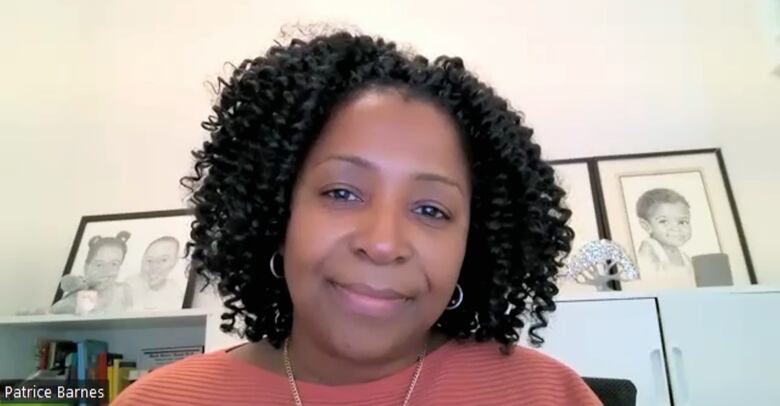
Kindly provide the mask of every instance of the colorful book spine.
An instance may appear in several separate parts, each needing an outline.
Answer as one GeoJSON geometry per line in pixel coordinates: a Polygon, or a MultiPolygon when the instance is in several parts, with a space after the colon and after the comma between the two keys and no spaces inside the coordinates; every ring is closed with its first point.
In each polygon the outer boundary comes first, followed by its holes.
{"type": "Polygon", "coordinates": [[[110,384],[110,388],[109,392],[111,398],[111,393],[115,399],[118,396],[120,383],[119,381],[120,371],[120,363],[123,361],[120,359],[115,359],[113,362],[112,374],[112,378],[110,384]]]}
{"type": "Polygon", "coordinates": [[[115,395],[118,396],[124,388],[128,386],[129,371],[136,368],[136,362],[130,361],[124,361],[116,360],[114,366],[115,366],[116,386],[116,391],[115,395]]]}
{"type": "MultiPolygon", "coordinates": [[[[107,352],[108,346],[105,342],[94,340],[82,340],[77,343],[77,377],[78,381],[83,383],[88,380],[95,381],[98,377],[99,362],[98,359],[100,353],[107,352]]],[[[79,405],[86,405],[86,402],[81,401],[79,405]]]]}
{"type": "Polygon", "coordinates": [[[107,387],[109,399],[109,402],[113,402],[116,396],[116,384],[115,369],[114,365],[115,361],[120,360],[123,358],[122,354],[111,353],[107,353],[107,363],[106,361],[107,369],[107,387]]]}
{"type": "Polygon", "coordinates": [[[107,380],[107,368],[108,364],[107,362],[108,356],[107,358],[108,352],[102,351],[98,354],[97,358],[96,379],[102,381],[107,380]]]}
{"type": "Polygon", "coordinates": [[[38,366],[37,367],[38,370],[44,370],[48,369],[49,361],[49,350],[50,344],[49,340],[39,339],[37,345],[38,366]]]}
{"type": "Polygon", "coordinates": [[[47,365],[46,369],[50,370],[55,368],[55,366],[57,355],[57,346],[58,342],[55,340],[49,342],[49,350],[48,352],[50,355],[47,361],[47,365]]]}
{"type": "Polygon", "coordinates": [[[113,391],[113,387],[114,377],[113,372],[114,368],[112,364],[107,367],[107,381],[109,397],[109,403],[114,401],[115,397],[115,395],[113,391]]]}
{"type": "Polygon", "coordinates": [[[79,382],[82,382],[86,380],[87,360],[87,354],[86,345],[85,341],[79,341],[77,344],[77,352],[76,350],[77,358],[76,356],[77,372],[76,377],[79,382]]]}

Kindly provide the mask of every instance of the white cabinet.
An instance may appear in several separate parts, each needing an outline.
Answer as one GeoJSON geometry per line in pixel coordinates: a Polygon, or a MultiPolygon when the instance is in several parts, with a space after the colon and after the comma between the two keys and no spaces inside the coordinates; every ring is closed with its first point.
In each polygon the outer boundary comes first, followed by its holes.
{"type": "Polygon", "coordinates": [[[699,405],[716,406],[748,405],[753,406],[780,406],[780,293],[750,293],[716,294],[698,293],[694,294],[664,295],[659,297],[660,313],[669,361],[669,368],[675,406],[699,405]]]}
{"type": "Polygon", "coordinates": [[[637,406],[661,406],[670,404],[660,329],[658,319],[656,302],[654,298],[638,299],[593,300],[581,301],[558,301],[558,308],[549,318],[550,326],[540,331],[546,343],[539,349],[570,366],[583,376],[628,379],[637,387],[637,406]]]}

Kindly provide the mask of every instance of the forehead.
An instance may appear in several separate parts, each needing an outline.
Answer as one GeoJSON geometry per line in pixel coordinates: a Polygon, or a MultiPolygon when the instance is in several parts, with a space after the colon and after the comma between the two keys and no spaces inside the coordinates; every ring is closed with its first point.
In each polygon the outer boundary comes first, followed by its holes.
{"type": "Polygon", "coordinates": [[[102,257],[116,254],[121,256],[122,252],[121,248],[113,244],[106,244],[99,247],[98,248],[95,254],[96,256],[100,256],[102,257]]]}
{"type": "Polygon", "coordinates": [[[330,155],[349,154],[357,155],[383,166],[446,173],[451,176],[467,179],[468,167],[460,138],[455,124],[449,116],[432,103],[404,96],[392,89],[366,92],[337,110],[326,125],[311,153],[311,161],[317,161],[330,155]]]}
{"type": "Polygon", "coordinates": [[[151,251],[175,250],[178,244],[171,240],[162,240],[152,243],[146,251],[151,251]]]}
{"type": "Polygon", "coordinates": [[[666,202],[656,203],[651,209],[652,216],[669,216],[673,215],[682,216],[688,216],[690,211],[687,205],[681,202],[676,202],[672,203],[666,202]]]}

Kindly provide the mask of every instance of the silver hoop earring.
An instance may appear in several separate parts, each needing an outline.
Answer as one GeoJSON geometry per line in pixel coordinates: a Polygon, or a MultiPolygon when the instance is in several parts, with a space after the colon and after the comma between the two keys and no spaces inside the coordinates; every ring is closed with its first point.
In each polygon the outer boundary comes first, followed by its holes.
{"type": "Polygon", "coordinates": [[[274,260],[277,254],[276,250],[272,255],[269,263],[269,267],[272,274],[276,279],[283,279],[283,277],[277,274],[276,270],[274,266],[274,260]]]}
{"type": "Polygon", "coordinates": [[[464,295],[463,291],[459,284],[456,284],[456,290],[457,290],[459,294],[457,300],[455,299],[451,300],[449,305],[445,308],[448,310],[452,310],[458,307],[459,307],[462,302],[464,295]]]}

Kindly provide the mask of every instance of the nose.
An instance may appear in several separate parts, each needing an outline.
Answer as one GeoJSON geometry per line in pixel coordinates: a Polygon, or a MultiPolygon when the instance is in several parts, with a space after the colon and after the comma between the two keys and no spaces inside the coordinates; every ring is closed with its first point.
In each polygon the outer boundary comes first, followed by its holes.
{"type": "Polygon", "coordinates": [[[408,261],[412,254],[412,250],[408,238],[406,220],[403,210],[391,204],[373,204],[364,211],[364,215],[360,216],[360,223],[352,240],[352,250],[356,255],[377,265],[385,265],[400,264],[408,261]]]}

